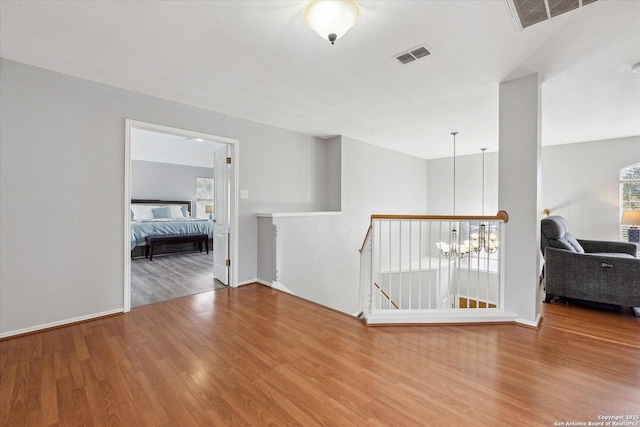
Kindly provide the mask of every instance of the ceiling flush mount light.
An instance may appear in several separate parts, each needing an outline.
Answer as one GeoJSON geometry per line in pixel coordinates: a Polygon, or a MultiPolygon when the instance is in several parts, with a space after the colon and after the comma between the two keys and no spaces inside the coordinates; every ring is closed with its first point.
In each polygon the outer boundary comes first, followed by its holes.
{"type": "Polygon", "coordinates": [[[316,32],[321,37],[328,40],[333,44],[347,32],[356,22],[359,16],[360,10],[360,6],[356,0],[312,0],[306,7],[304,11],[304,20],[307,26],[316,32]]]}

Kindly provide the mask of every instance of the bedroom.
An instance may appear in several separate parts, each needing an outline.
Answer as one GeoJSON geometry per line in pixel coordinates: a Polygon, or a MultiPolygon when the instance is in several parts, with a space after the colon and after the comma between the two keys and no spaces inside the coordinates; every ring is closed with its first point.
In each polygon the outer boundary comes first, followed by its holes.
{"type": "Polygon", "coordinates": [[[224,144],[186,136],[180,136],[134,128],[131,132],[131,173],[130,177],[131,199],[131,307],[137,307],[223,287],[223,283],[214,278],[213,232],[214,182],[214,158],[216,150],[225,149],[224,144]],[[172,236],[180,234],[182,243],[169,243],[172,236]],[[205,239],[197,242],[188,236],[199,236],[205,239]],[[155,236],[156,244],[149,236],[155,236]]]}

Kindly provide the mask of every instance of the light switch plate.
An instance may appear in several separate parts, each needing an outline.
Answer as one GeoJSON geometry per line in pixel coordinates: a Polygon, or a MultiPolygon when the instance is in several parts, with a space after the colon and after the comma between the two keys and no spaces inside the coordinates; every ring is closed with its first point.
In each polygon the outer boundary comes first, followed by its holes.
{"type": "Polygon", "coordinates": [[[249,198],[249,194],[248,190],[240,190],[240,198],[243,199],[247,199],[249,198]]]}

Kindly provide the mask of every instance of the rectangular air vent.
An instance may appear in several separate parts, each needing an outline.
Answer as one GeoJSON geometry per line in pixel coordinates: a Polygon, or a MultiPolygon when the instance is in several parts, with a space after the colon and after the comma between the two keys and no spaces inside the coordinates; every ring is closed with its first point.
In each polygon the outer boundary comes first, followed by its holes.
{"type": "Polygon", "coordinates": [[[394,55],[394,58],[402,64],[406,64],[414,61],[428,56],[433,53],[431,49],[426,45],[424,44],[413,48],[400,54],[394,55]]]}
{"type": "Polygon", "coordinates": [[[579,6],[579,0],[565,0],[555,1],[551,0],[553,1],[548,1],[549,11],[552,18],[563,13],[565,13],[578,8],[579,6]]]}
{"type": "Polygon", "coordinates": [[[523,29],[535,24],[594,2],[598,0],[506,0],[516,25],[519,29],[523,29]]]}

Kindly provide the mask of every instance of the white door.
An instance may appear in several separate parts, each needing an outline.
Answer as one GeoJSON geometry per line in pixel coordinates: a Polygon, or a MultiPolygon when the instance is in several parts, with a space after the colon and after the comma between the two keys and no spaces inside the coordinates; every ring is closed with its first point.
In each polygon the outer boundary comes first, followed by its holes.
{"type": "Polygon", "coordinates": [[[230,165],[227,161],[230,156],[230,151],[229,146],[220,149],[215,152],[214,177],[214,215],[215,213],[213,228],[214,233],[213,240],[214,270],[214,277],[224,284],[229,286],[229,245],[230,229],[229,225],[230,217],[230,187],[229,183],[230,171],[230,165]]]}

